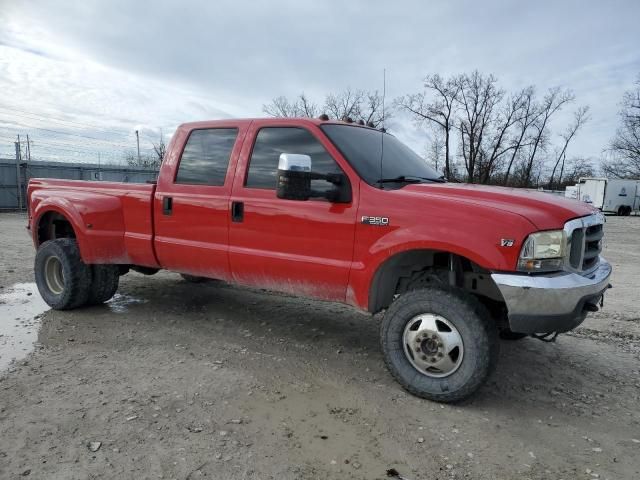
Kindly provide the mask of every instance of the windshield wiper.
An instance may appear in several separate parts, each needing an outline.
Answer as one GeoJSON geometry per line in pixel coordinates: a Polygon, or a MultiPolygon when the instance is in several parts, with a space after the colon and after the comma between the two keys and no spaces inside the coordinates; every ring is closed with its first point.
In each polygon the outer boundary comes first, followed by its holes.
{"type": "Polygon", "coordinates": [[[376,183],[382,184],[383,183],[422,183],[426,181],[431,182],[437,182],[441,183],[445,182],[444,177],[436,178],[432,178],[407,175],[409,176],[402,175],[392,178],[387,178],[379,179],[376,183]]]}

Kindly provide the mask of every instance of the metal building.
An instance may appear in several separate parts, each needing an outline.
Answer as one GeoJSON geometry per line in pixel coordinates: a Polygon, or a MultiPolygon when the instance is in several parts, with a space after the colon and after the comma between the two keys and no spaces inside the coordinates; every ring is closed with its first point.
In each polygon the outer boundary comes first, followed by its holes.
{"type": "Polygon", "coordinates": [[[109,181],[136,183],[142,183],[155,180],[157,176],[157,171],[142,167],[91,164],[87,163],[75,163],[39,161],[22,162],[18,170],[15,158],[0,158],[0,209],[19,209],[21,202],[25,206],[26,186],[30,178],[54,178],[80,180],[109,181]],[[20,190],[18,190],[18,175],[20,179],[20,190]]]}

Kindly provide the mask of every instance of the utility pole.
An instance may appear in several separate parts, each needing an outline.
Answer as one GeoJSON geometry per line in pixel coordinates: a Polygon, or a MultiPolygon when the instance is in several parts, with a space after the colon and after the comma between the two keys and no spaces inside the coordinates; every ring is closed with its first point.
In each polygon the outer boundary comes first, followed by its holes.
{"type": "Polygon", "coordinates": [[[139,131],[137,130],[135,130],[137,143],[137,157],[138,165],[140,165],[140,155],[139,136],[139,131]]]}
{"type": "Polygon", "coordinates": [[[15,143],[16,159],[16,169],[17,191],[18,205],[20,212],[23,209],[22,194],[21,177],[20,172],[21,150],[20,137],[19,134],[15,143]]]}
{"type": "Polygon", "coordinates": [[[30,162],[31,158],[30,157],[30,141],[28,133],[26,136],[27,140],[27,145],[26,152],[27,162],[30,162]]]}

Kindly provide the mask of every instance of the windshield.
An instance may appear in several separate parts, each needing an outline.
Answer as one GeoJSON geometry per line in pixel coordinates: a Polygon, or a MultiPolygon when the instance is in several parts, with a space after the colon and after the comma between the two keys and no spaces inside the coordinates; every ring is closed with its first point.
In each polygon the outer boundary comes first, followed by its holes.
{"type": "Polygon", "coordinates": [[[381,186],[391,183],[401,184],[425,181],[442,181],[442,175],[427,164],[425,160],[393,136],[374,129],[348,125],[334,124],[325,124],[320,127],[361,177],[370,185],[381,186]]]}

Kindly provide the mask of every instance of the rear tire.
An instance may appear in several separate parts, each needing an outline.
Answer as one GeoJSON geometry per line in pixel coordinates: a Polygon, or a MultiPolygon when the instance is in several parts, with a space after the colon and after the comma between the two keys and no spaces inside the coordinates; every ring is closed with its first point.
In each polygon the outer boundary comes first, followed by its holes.
{"type": "Polygon", "coordinates": [[[89,297],[89,291],[91,284],[91,272],[90,267],[82,262],[76,240],[71,238],[62,238],[44,242],[39,248],[36,254],[34,268],[37,287],[44,301],[52,308],[58,310],[67,310],[77,308],[85,304],[89,297]]]}
{"type": "Polygon", "coordinates": [[[620,216],[629,216],[632,210],[631,207],[627,206],[621,206],[618,208],[617,215],[620,216]]]}
{"type": "Polygon", "coordinates": [[[403,294],[395,300],[385,314],[381,328],[381,343],[385,362],[392,375],[405,389],[416,396],[444,403],[456,402],[467,398],[482,386],[497,363],[499,346],[497,329],[485,307],[474,297],[461,291],[444,287],[416,290],[403,294]]]}
{"type": "Polygon", "coordinates": [[[120,268],[116,265],[91,265],[91,287],[87,304],[92,305],[102,304],[112,298],[118,289],[119,284],[120,268]]]}

